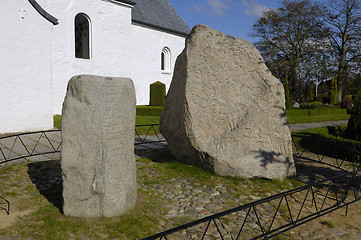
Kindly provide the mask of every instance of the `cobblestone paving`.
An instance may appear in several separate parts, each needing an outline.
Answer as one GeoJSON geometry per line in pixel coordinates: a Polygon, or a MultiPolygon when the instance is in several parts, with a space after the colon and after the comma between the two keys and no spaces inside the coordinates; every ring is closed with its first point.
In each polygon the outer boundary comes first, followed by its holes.
{"type": "MultiPolygon", "coordinates": [[[[150,205],[149,214],[159,214],[158,232],[235,207],[294,188],[295,186],[289,183],[281,189],[272,189],[268,191],[250,181],[245,180],[239,185],[233,184],[231,179],[205,182],[182,176],[166,176],[161,169],[162,163],[137,157],[138,177],[138,191],[146,196],[145,200],[150,205]]],[[[361,220],[361,204],[357,202],[349,206],[347,218],[345,215],[345,208],[291,230],[276,238],[282,239],[361,239],[361,228],[359,224],[361,220]]],[[[48,161],[43,161],[49,158],[33,158],[32,161],[40,161],[29,164],[28,173],[31,183],[36,185],[42,195],[61,210],[62,200],[61,194],[62,186],[60,164],[58,160],[48,161]]],[[[337,175],[342,172],[322,165],[303,161],[299,161],[297,165],[298,179],[306,183],[313,180],[337,175]]],[[[240,212],[227,217],[216,223],[221,227],[220,231],[229,239],[231,234],[235,236],[247,212],[240,212]]],[[[241,239],[249,239],[259,227],[257,221],[255,212],[251,212],[250,220],[246,222],[245,229],[241,239]]],[[[272,219],[277,202],[266,204],[259,207],[263,223],[269,223],[272,219]]],[[[153,147],[145,146],[136,146],[137,155],[152,159],[155,149],[166,147],[165,143],[160,143],[153,147]]],[[[197,231],[204,229],[206,225],[202,225],[198,228],[172,236],[168,239],[187,239],[186,236],[190,234],[197,239],[199,235],[197,231]]],[[[216,226],[212,225],[209,229],[207,239],[219,239],[216,226]]],[[[299,200],[290,203],[292,211],[297,211],[299,206],[299,200]]],[[[276,217],[281,222],[286,221],[281,211],[276,217]]],[[[309,154],[305,157],[316,157],[309,154]]]]}
{"type": "MultiPolygon", "coordinates": [[[[148,184],[147,181],[139,181],[139,187],[151,195],[155,195],[161,206],[164,201],[163,207],[159,209],[164,217],[161,221],[162,229],[165,230],[178,224],[182,224],[192,220],[198,219],[269,196],[282,192],[278,189],[265,193],[260,193],[259,188],[245,183],[235,188],[226,184],[222,183],[217,184],[211,187],[207,184],[201,184],[182,177],[180,178],[174,178],[165,183],[158,183],[148,184]],[[240,192],[238,188],[242,189],[240,192]]],[[[361,232],[357,224],[353,223],[345,217],[345,208],[337,211],[329,216],[320,218],[291,230],[279,236],[280,239],[361,239],[361,232]]],[[[225,239],[233,239],[229,236],[237,236],[239,230],[244,218],[247,213],[242,211],[223,218],[222,222],[216,221],[225,239]]],[[[258,235],[259,229],[255,213],[251,212],[250,220],[246,222],[245,226],[240,239],[249,239],[258,235]]],[[[270,223],[272,219],[279,200],[272,203],[260,205],[257,210],[262,223],[270,223]]],[[[316,176],[312,170],[314,166],[313,163],[300,163],[298,166],[299,174],[299,178],[306,182],[313,180],[316,176]]],[[[196,239],[200,239],[201,234],[196,232],[204,230],[207,224],[204,224],[195,228],[188,232],[184,231],[180,233],[170,236],[170,239],[189,239],[185,237],[191,235],[196,239]]],[[[153,170],[151,166],[158,164],[153,162],[138,162],[139,168],[143,167],[147,169],[147,178],[155,179],[159,178],[158,172],[153,170]]],[[[214,236],[205,239],[220,239],[216,226],[212,224],[207,232],[208,236],[214,236]]],[[[360,203],[351,204],[349,211],[352,211],[352,216],[359,220],[360,208],[360,203]]],[[[291,211],[295,214],[298,210],[303,197],[300,198],[290,203],[291,211]]],[[[317,178],[321,177],[325,178],[339,172],[323,170],[317,178]]],[[[282,212],[276,216],[279,223],[285,223],[286,219],[282,219],[282,212]]],[[[318,164],[317,169],[319,170],[324,166],[318,164]]],[[[292,188],[291,184],[288,189],[292,188]]]]}
{"type": "MultiPolygon", "coordinates": [[[[203,181],[195,178],[180,176],[171,176],[162,170],[162,163],[157,162],[137,157],[138,177],[138,190],[140,194],[145,196],[145,203],[150,205],[148,214],[159,214],[158,232],[195,220],[275,194],[296,187],[289,181],[282,189],[274,188],[268,189],[266,185],[262,186],[253,181],[244,180],[236,186],[231,179],[203,181]]],[[[361,212],[361,206],[358,202],[351,205],[348,210],[348,216],[345,218],[345,208],[291,230],[277,237],[277,239],[361,239],[361,233],[359,225],[361,212]]],[[[61,195],[62,185],[60,163],[57,159],[52,161],[29,163],[28,172],[29,178],[43,196],[60,209],[62,205],[61,195]]],[[[306,182],[316,178],[325,177],[339,173],[334,171],[329,171],[321,165],[305,162],[298,162],[298,178],[306,182]],[[319,175],[315,174],[316,170],[319,175]]],[[[223,226],[218,222],[225,239],[231,239],[230,234],[237,235],[240,223],[244,218],[247,212],[241,212],[222,219],[223,226]]],[[[259,210],[262,223],[271,222],[277,202],[260,206],[259,210]]],[[[241,239],[249,239],[259,227],[257,223],[255,213],[251,213],[251,218],[246,224],[241,239]]],[[[209,227],[207,239],[220,239],[215,225],[209,227]]],[[[188,234],[193,234],[194,239],[199,239],[199,231],[205,228],[204,224],[197,228],[189,229],[188,234]]],[[[186,239],[187,232],[183,231],[178,234],[171,236],[167,239],[186,239]]],[[[290,202],[291,209],[298,211],[299,201],[290,202]]],[[[139,155],[145,156],[154,150],[142,150],[147,153],[139,155]]],[[[276,217],[281,220],[284,216],[280,213],[276,217]]]]}

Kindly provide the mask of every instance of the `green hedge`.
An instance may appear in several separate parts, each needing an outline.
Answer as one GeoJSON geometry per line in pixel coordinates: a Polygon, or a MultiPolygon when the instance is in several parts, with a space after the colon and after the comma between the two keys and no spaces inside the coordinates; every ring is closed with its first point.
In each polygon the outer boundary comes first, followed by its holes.
{"type": "MultiPolygon", "coordinates": [[[[327,156],[344,160],[352,162],[360,162],[361,158],[361,154],[357,152],[361,152],[361,142],[349,139],[343,138],[344,132],[346,126],[326,126],[328,127],[319,128],[316,133],[311,133],[304,135],[305,137],[301,143],[302,148],[307,149],[312,152],[327,156]]],[[[300,131],[299,134],[303,135],[300,131]]]]}
{"type": "Polygon", "coordinates": [[[151,84],[150,87],[150,101],[149,105],[152,106],[164,106],[166,93],[166,86],[165,84],[158,81],[156,82],[151,84]]]}
{"type": "Polygon", "coordinates": [[[314,101],[315,102],[306,103],[302,103],[300,106],[301,109],[323,109],[325,107],[323,103],[322,102],[314,101]]]}
{"type": "Polygon", "coordinates": [[[162,106],[154,106],[138,105],[140,106],[136,106],[136,115],[145,116],[160,116],[162,112],[164,107],[162,106]]]}
{"type": "Polygon", "coordinates": [[[322,109],[292,109],[286,110],[287,117],[288,116],[307,116],[326,115],[332,115],[343,114],[347,114],[347,109],[333,108],[326,108],[322,109]]]}
{"type": "Polygon", "coordinates": [[[328,133],[327,127],[320,128],[310,129],[294,133],[292,135],[294,142],[301,151],[306,151],[321,155],[344,160],[352,162],[361,162],[361,154],[359,153],[361,149],[361,142],[356,141],[347,139],[340,137],[334,136],[328,133]]]}
{"type": "Polygon", "coordinates": [[[322,136],[322,137],[330,142],[338,144],[348,148],[353,149],[357,151],[361,151],[361,142],[359,141],[352,140],[334,136],[329,134],[325,135],[322,136]]]}
{"type": "Polygon", "coordinates": [[[349,139],[334,136],[330,134],[324,134],[326,135],[321,135],[322,141],[323,139],[325,143],[326,141],[326,146],[324,146],[324,154],[332,157],[336,157],[347,161],[354,162],[360,162],[361,158],[361,155],[358,153],[354,151],[356,151],[361,152],[361,142],[349,139]]]}

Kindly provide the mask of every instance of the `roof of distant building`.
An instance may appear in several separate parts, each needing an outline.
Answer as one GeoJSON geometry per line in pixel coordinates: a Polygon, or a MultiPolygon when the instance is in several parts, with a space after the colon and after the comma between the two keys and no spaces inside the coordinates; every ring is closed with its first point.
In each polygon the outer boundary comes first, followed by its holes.
{"type": "Polygon", "coordinates": [[[162,30],[168,32],[175,33],[183,36],[187,36],[190,32],[190,28],[183,20],[168,1],[169,0],[133,0],[130,2],[135,2],[135,5],[132,10],[132,22],[138,24],[143,25],[162,30]]]}

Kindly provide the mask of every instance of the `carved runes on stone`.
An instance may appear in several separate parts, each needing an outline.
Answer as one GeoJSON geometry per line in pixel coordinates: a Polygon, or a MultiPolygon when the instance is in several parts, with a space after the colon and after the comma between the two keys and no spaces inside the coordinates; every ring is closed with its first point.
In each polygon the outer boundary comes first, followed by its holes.
{"type": "Polygon", "coordinates": [[[281,179],[287,176],[295,175],[295,168],[292,153],[292,145],[290,132],[285,111],[285,101],[282,83],[270,73],[257,49],[245,40],[229,36],[203,25],[196,25],[186,40],[186,46],[183,52],[178,56],[172,80],[160,121],[160,131],[167,140],[171,152],[181,161],[203,167],[223,176],[260,177],[281,179]]]}
{"type": "Polygon", "coordinates": [[[136,197],[136,167],[134,153],[135,99],[135,92],[132,80],[125,78],[116,78],[83,75],[73,77],[69,82],[66,96],[63,104],[62,121],[62,137],[63,141],[61,155],[61,162],[63,182],[64,214],[68,216],[87,217],[110,217],[124,213],[135,205],[136,197]]]}

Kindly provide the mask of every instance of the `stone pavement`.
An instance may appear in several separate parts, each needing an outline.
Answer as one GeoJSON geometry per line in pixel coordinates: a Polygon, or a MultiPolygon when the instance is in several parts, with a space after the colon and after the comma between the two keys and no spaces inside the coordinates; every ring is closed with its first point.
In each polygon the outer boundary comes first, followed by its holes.
{"type": "Polygon", "coordinates": [[[18,160],[12,161],[9,163],[14,164],[25,161],[29,161],[33,162],[51,160],[60,158],[60,153],[54,153],[54,151],[60,149],[61,139],[61,135],[60,131],[51,131],[46,133],[38,132],[18,135],[14,136],[10,136],[0,139],[0,163],[6,160],[9,160],[23,156],[27,156],[31,155],[31,157],[22,158],[18,160]]]}
{"type": "MultiPolygon", "coordinates": [[[[17,158],[21,159],[9,162],[8,164],[17,164],[24,161],[33,162],[46,161],[60,158],[60,153],[52,153],[56,150],[61,150],[61,133],[62,132],[58,131],[45,132],[47,133],[40,132],[11,136],[0,138],[0,163],[1,163],[7,160],[11,160],[17,158]],[[23,156],[24,158],[20,158],[23,156]]],[[[161,135],[155,136],[149,136],[141,135],[140,138],[136,137],[135,140],[135,150],[154,149],[164,148],[167,146],[166,142],[156,142],[164,139],[161,135]],[[141,142],[145,142],[144,144],[140,144],[141,142]]]]}
{"type": "Polygon", "coordinates": [[[313,128],[317,128],[327,126],[344,125],[347,123],[347,120],[342,120],[340,121],[332,121],[318,122],[306,123],[290,124],[290,127],[291,131],[297,131],[309,129],[313,128]]]}

